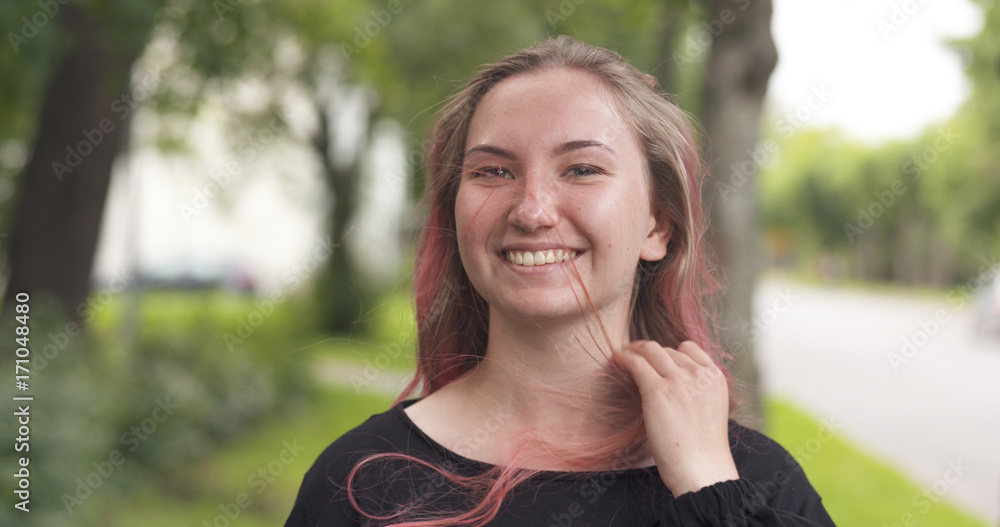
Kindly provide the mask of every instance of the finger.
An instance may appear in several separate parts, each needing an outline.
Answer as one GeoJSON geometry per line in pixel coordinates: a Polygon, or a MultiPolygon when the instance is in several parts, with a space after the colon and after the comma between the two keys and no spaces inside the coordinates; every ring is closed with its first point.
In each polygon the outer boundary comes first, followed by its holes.
{"type": "Polygon", "coordinates": [[[710,366],[717,367],[715,362],[709,354],[697,344],[692,341],[683,341],[677,348],[678,352],[685,355],[695,362],[703,366],[710,366]]]}
{"type": "Polygon", "coordinates": [[[614,352],[613,359],[621,368],[631,375],[639,390],[641,395],[647,392],[662,383],[663,378],[649,362],[644,356],[637,353],[628,347],[614,352]]]}
{"type": "Polygon", "coordinates": [[[653,341],[638,341],[628,345],[630,349],[643,356],[650,362],[660,375],[667,377],[673,377],[677,375],[681,369],[689,369],[698,367],[698,364],[694,362],[691,358],[672,349],[664,347],[653,341]]]}

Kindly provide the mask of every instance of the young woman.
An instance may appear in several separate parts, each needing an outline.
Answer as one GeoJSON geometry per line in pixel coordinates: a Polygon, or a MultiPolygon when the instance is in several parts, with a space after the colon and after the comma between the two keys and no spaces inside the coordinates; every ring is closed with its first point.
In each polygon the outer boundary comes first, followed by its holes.
{"type": "Polygon", "coordinates": [[[415,270],[418,369],[415,378],[390,410],[371,418],[327,447],[307,474],[286,526],[471,526],[834,525],[798,463],[778,444],[729,420],[731,381],[719,364],[720,354],[708,330],[705,301],[711,285],[704,258],[699,182],[704,170],[683,112],[654,89],[655,83],[615,53],[560,36],[484,67],[437,114],[426,165],[428,217],[420,237],[415,270]],[[406,400],[420,386],[422,398],[406,400]]]}

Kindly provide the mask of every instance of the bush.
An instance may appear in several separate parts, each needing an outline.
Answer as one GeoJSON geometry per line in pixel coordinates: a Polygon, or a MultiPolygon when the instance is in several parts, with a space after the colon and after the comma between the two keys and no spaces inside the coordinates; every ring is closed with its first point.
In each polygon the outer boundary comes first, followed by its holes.
{"type": "MultiPolygon", "coordinates": [[[[101,513],[123,495],[141,486],[156,485],[160,491],[179,495],[197,493],[199,481],[184,477],[185,468],[212,454],[217,448],[240,437],[255,422],[305,403],[311,391],[304,352],[295,352],[308,344],[303,308],[291,301],[268,310],[251,298],[222,293],[147,293],[134,302],[119,297],[100,312],[86,332],[79,334],[49,306],[31,304],[32,363],[29,393],[35,396],[31,409],[30,471],[31,513],[27,515],[7,507],[0,515],[0,525],[61,525],[100,524],[101,513]],[[253,323],[244,331],[239,326],[250,317],[253,323]]],[[[3,473],[16,473],[16,458],[6,457],[0,463],[3,473]]],[[[5,383],[4,412],[12,416],[11,383],[5,383]]],[[[13,496],[13,478],[4,478],[0,492],[13,496]]],[[[7,325],[3,335],[14,334],[7,325]]]]}

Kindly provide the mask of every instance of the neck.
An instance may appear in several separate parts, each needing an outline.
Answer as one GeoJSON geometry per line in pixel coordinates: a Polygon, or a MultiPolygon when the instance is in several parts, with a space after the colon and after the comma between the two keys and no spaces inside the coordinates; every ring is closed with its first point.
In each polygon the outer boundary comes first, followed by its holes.
{"type": "Polygon", "coordinates": [[[634,411],[620,411],[626,404],[627,393],[611,364],[611,346],[619,347],[628,342],[628,326],[626,316],[604,316],[600,325],[594,316],[567,323],[552,322],[544,325],[537,322],[508,318],[491,309],[489,338],[486,355],[481,365],[467,376],[468,387],[485,402],[503,409],[517,427],[535,430],[542,439],[566,443],[595,441],[621,431],[622,427],[634,423],[641,413],[641,407],[634,405],[634,411]]]}

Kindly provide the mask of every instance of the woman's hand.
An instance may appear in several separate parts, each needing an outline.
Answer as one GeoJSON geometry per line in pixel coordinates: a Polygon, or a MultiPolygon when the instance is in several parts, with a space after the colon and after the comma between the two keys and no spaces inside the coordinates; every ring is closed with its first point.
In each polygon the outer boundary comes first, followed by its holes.
{"type": "Polygon", "coordinates": [[[731,454],[728,436],[729,391],[725,377],[706,352],[693,342],[685,341],[675,349],[663,347],[653,341],[633,341],[614,353],[613,360],[633,377],[641,395],[643,415],[649,443],[661,479],[675,496],[694,491],[715,483],[740,478],[731,454]]]}

